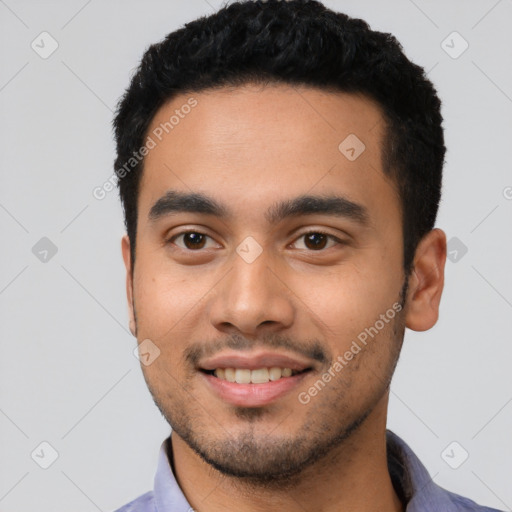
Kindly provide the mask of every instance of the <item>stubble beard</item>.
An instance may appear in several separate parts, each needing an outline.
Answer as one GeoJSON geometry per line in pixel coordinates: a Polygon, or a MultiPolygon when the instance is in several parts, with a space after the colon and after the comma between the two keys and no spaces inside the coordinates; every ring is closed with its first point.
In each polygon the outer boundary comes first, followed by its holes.
{"type": "MultiPolygon", "coordinates": [[[[201,423],[189,404],[195,401],[182,392],[182,397],[172,397],[173,404],[169,406],[171,398],[168,394],[166,401],[143,374],[155,404],[174,432],[204,461],[223,475],[234,478],[241,485],[252,488],[291,489],[299,485],[305,473],[331,455],[336,448],[338,452],[365,421],[389,389],[390,383],[400,355],[405,329],[405,308],[390,322],[392,331],[391,351],[388,355],[385,375],[373,396],[366,400],[366,408],[350,418],[350,411],[344,411],[342,407],[319,401],[298,434],[293,437],[263,435],[257,424],[269,413],[265,407],[250,408],[234,407],[232,412],[238,419],[246,421],[247,429],[235,436],[230,436],[226,428],[224,439],[212,439],[208,419],[201,423]]],[[[340,390],[348,393],[353,382],[344,382],[340,390]]],[[[406,281],[401,293],[401,305],[405,306],[406,281]]],[[[335,400],[336,404],[347,404],[342,393],[335,400]]],[[[215,424],[218,430],[222,430],[215,420],[211,420],[210,425],[215,424]]],[[[198,412],[205,414],[205,409],[198,405],[198,412]]],[[[172,460],[172,453],[168,453],[169,459],[172,460]]],[[[379,339],[372,342],[379,343],[379,339]]]]}

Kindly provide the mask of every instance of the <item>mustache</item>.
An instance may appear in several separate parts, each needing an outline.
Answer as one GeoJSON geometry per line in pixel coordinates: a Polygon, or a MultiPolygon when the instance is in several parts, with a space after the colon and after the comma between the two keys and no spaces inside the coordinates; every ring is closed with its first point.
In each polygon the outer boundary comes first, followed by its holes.
{"type": "Polygon", "coordinates": [[[198,343],[192,344],[184,350],[184,356],[186,361],[195,367],[197,367],[200,360],[212,356],[221,351],[228,348],[233,350],[246,351],[257,348],[285,349],[324,364],[330,361],[331,359],[321,343],[318,339],[314,339],[302,342],[294,341],[288,337],[276,334],[268,334],[257,339],[259,340],[251,340],[239,334],[235,333],[223,339],[205,343],[198,343]]]}

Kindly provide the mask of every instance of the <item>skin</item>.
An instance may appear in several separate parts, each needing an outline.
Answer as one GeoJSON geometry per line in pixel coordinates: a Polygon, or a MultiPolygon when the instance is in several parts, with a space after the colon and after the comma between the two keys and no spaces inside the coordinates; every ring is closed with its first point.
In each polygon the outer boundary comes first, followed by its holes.
{"type": "MultiPolygon", "coordinates": [[[[122,241],[131,329],[139,342],[149,338],[160,349],[160,356],[142,370],[154,401],[173,428],[171,439],[174,469],[179,485],[196,511],[242,510],[247,511],[404,511],[393,488],[387,468],[385,431],[390,381],[399,355],[405,327],[422,332],[436,324],[444,280],[447,240],[443,231],[435,228],[422,239],[416,252],[404,307],[307,405],[298,401],[298,393],[307,391],[361,333],[401,300],[400,293],[405,282],[400,205],[395,186],[382,172],[381,149],[385,126],[378,105],[363,96],[280,85],[248,86],[192,94],[199,103],[146,157],[139,195],[135,267],[130,260],[130,240],[125,236],[122,241]],[[314,345],[323,357],[310,359],[313,368],[291,392],[260,408],[238,407],[224,401],[212,391],[186,354],[215,354],[229,346],[246,354],[266,350],[304,356],[314,345]],[[288,218],[272,226],[264,214],[276,202],[304,195],[340,194],[368,208],[369,222],[365,227],[350,219],[320,213],[288,218]],[[153,204],[169,190],[204,193],[228,207],[233,216],[225,218],[200,213],[180,212],[152,221],[147,217],[153,204]],[[357,160],[349,161],[337,147],[352,132],[367,146],[357,160]],[[258,258],[249,265],[235,250],[250,235],[263,249],[258,258]],[[309,244],[303,233],[324,231],[345,243],[320,236],[326,247],[318,249],[309,244]],[[199,249],[180,233],[189,229],[207,235],[199,249]]],[[[153,119],[148,134],[184,104],[191,95],[181,95],[164,105],[153,119]]]]}

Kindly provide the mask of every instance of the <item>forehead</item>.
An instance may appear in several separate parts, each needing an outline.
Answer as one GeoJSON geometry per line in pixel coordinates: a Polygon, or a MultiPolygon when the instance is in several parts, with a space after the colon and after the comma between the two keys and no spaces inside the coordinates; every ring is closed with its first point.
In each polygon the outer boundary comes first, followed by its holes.
{"type": "Polygon", "coordinates": [[[169,190],[202,192],[249,214],[264,206],[265,211],[272,201],[306,194],[330,194],[338,192],[358,203],[365,204],[374,215],[399,208],[394,186],[382,172],[381,154],[385,125],[380,109],[372,100],[360,95],[324,91],[315,88],[280,85],[263,86],[249,85],[241,87],[218,89],[178,95],[159,109],[146,132],[155,144],[145,158],[139,193],[139,219],[148,214],[153,204],[169,190]]]}

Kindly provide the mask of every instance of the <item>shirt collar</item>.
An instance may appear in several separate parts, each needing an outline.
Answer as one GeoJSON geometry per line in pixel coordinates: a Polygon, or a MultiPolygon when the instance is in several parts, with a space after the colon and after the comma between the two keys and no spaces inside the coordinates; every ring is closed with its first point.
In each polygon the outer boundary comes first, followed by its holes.
{"type": "Polygon", "coordinates": [[[446,490],[435,484],[425,467],[409,446],[398,436],[388,429],[386,432],[387,444],[388,467],[394,486],[400,488],[407,504],[406,508],[406,512],[419,512],[427,510],[451,510],[452,503],[446,490]]]}
{"type": "MultiPolygon", "coordinates": [[[[451,502],[446,491],[434,483],[425,467],[407,444],[399,437],[391,431],[386,430],[388,466],[393,484],[398,493],[405,497],[407,503],[406,512],[419,512],[427,510],[448,510],[451,502]]],[[[170,510],[174,512],[190,512],[192,508],[186,499],[176,480],[167,452],[172,453],[172,447],[169,436],[161,445],[159,453],[157,470],[154,481],[154,498],[157,512],[164,512],[170,510]]]]}
{"type": "Polygon", "coordinates": [[[154,498],[157,512],[164,512],[168,511],[179,512],[189,512],[193,510],[186,499],[177,482],[168,457],[167,452],[172,453],[172,446],[170,440],[170,435],[161,445],[158,457],[158,462],[157,469],[154,481],[154,498]]]}

